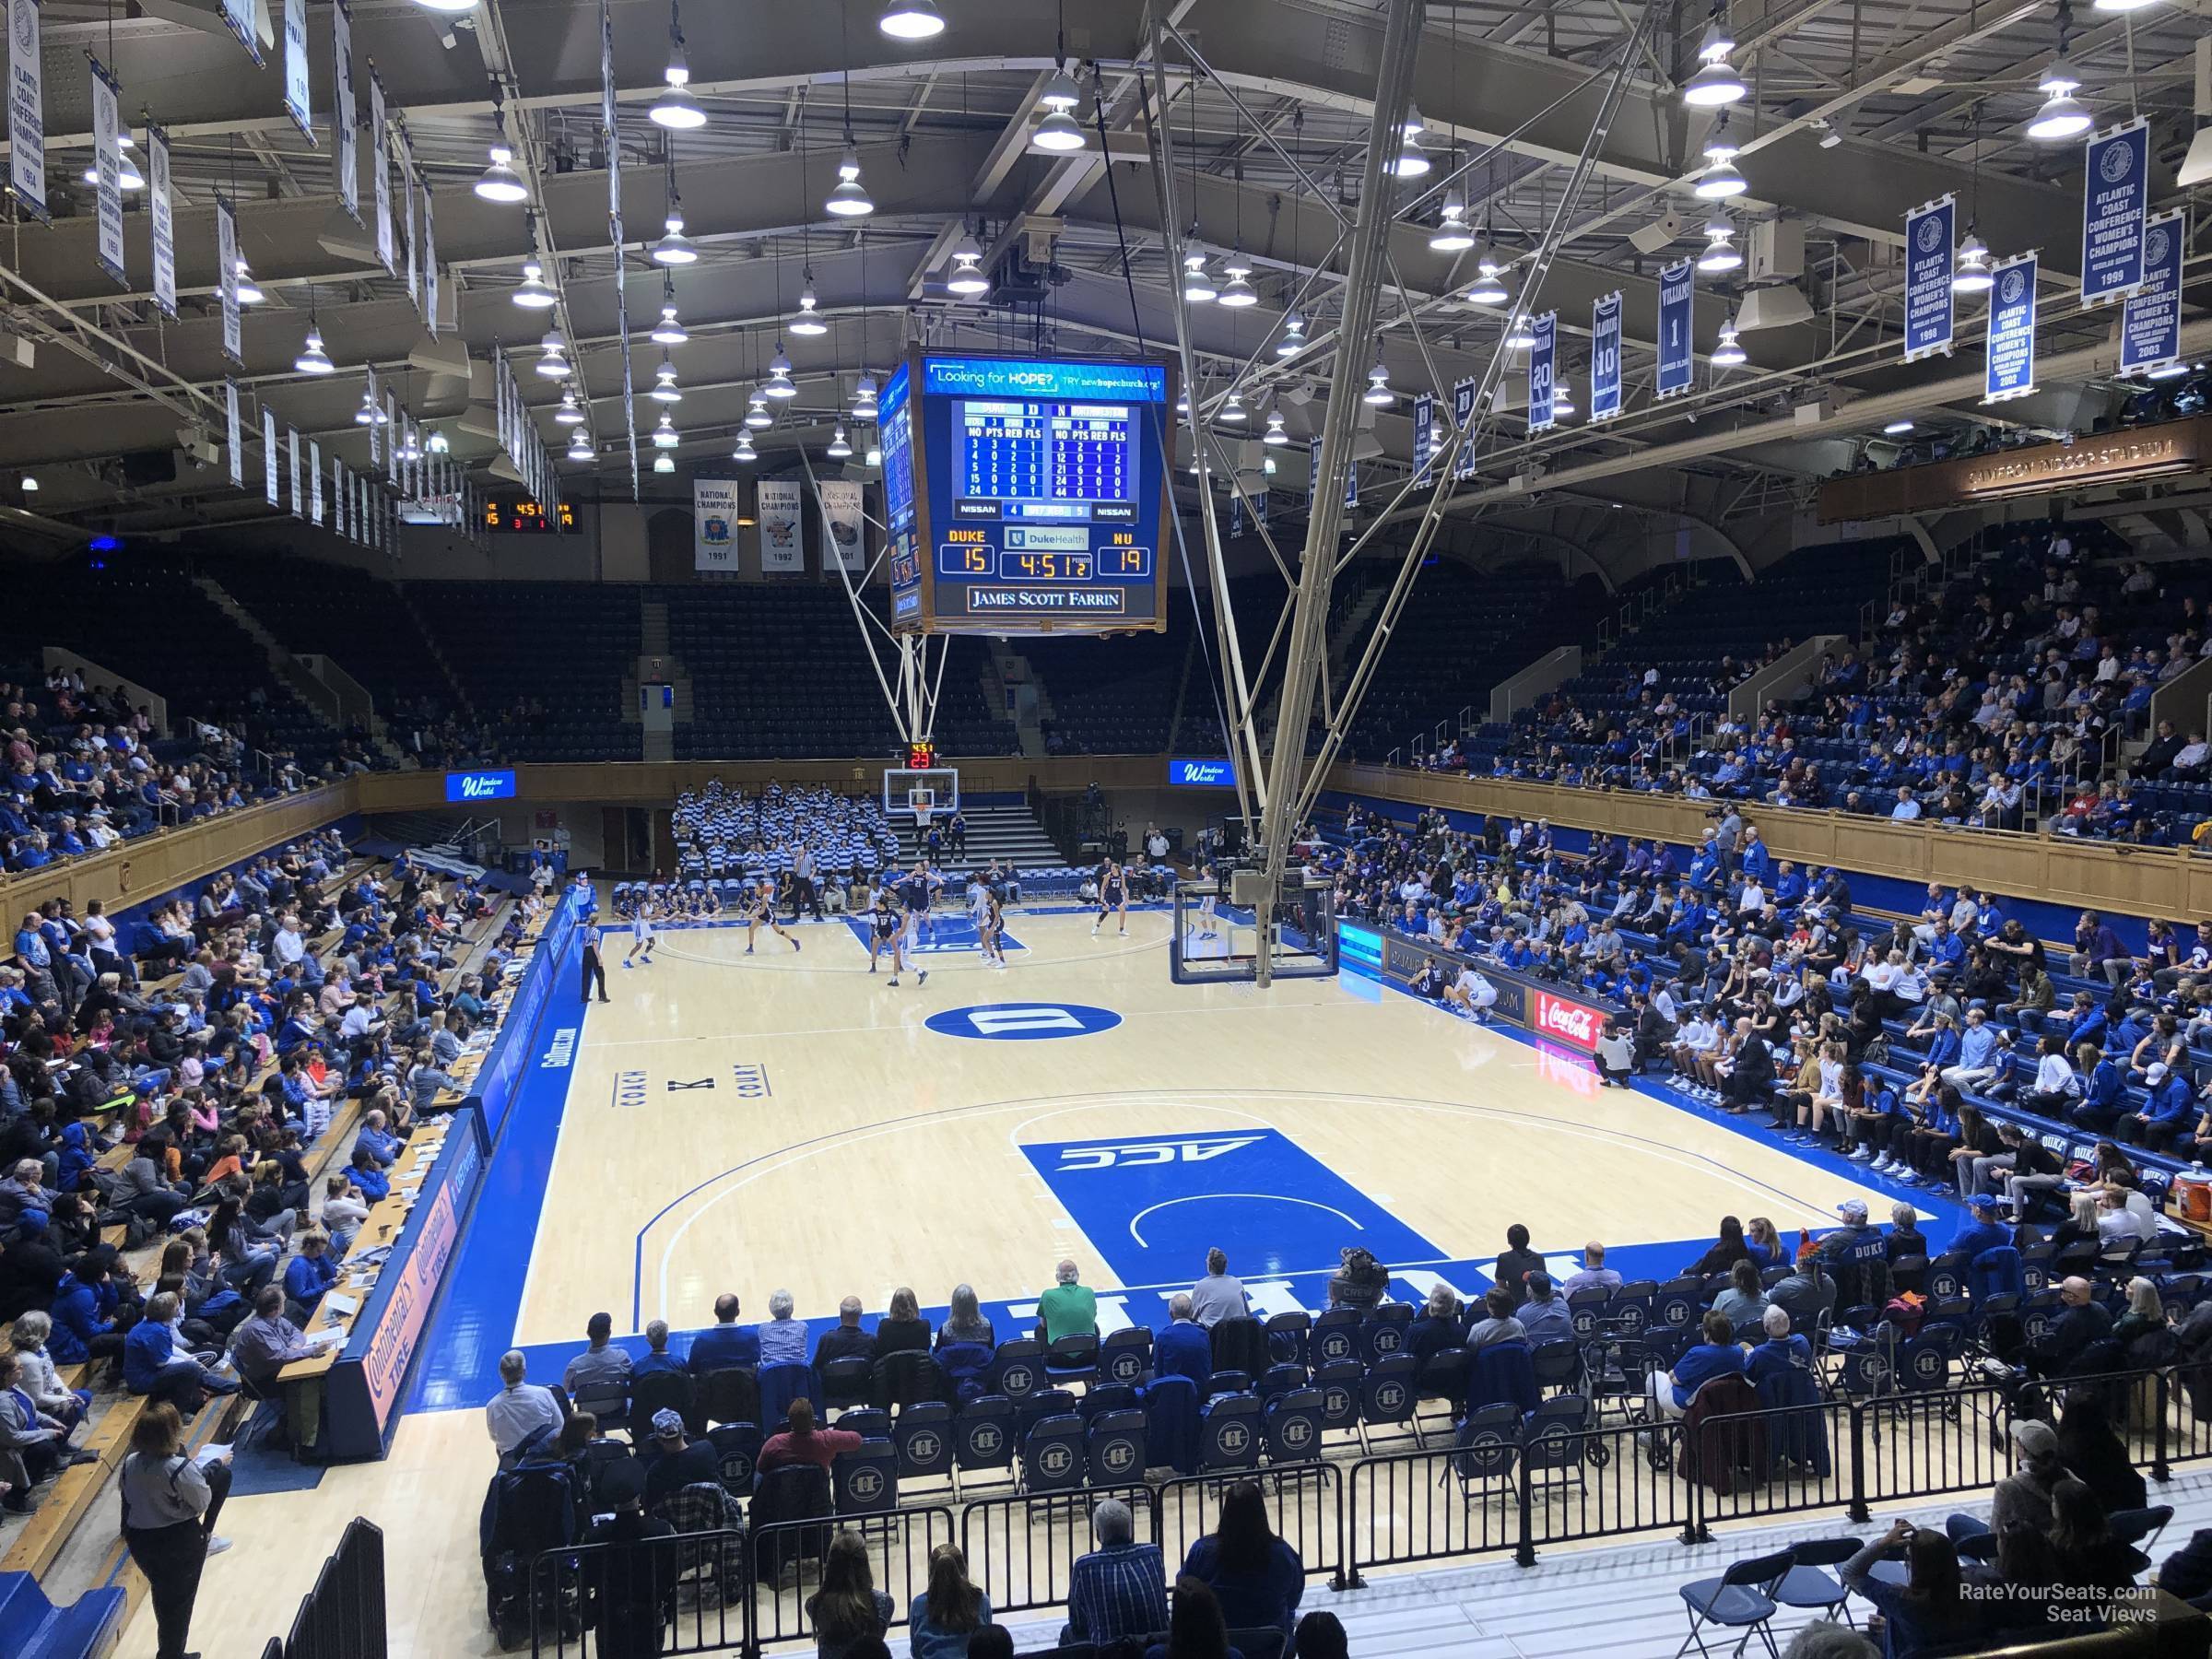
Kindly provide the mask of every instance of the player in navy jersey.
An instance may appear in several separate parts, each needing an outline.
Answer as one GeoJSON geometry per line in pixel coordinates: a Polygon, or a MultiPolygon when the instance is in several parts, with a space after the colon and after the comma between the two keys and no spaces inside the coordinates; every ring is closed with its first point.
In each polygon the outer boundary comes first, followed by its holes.
{"type": "Polygon", "coordinates": [[[767,883],[763,881],[753,888],[747,913],[747,937],[746,954],[753,954],[758,927],[765,924],[779,936],[785,938],[796,952],[801,948],[800,940],[786,932],[774,917],[772,901],[767,883]]]}
{"type": "Polygon", "coordinates": [[[996,892],[979,884],[981,901],[977,927],[982,956],[988,964],[999,969],[1006,968],[1003,942],[1003,911],[996,892]]]}
{"type": "Polygon", "coordinates": [[[1098,878],[1100,912],[1091,932],[1096,937],[1108,915],[1115,916],[1119,935],[1126,936],[1127,880],[1124,867],[1110,857],[1101,864],[1098,878]]]}
{"type": "Polygon", "coordinates": [[[926,935],[934,934],[934,924],[931,920],[931,908],[935,882],[924,861],[918,859],[914,868],[899,882],[899,900],[908,913],[910,935],[917,942],[926,935]]]}

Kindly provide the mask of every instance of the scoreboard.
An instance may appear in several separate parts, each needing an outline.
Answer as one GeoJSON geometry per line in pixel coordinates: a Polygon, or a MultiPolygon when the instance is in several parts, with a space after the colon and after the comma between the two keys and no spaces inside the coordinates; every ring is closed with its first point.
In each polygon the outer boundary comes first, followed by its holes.
{"type": "Polygon", "coordinates": [[[1164,629],[1164,587],[1159,578],[1162,532],[1171,530],[1172,392],[1168,366],[1158,362],[913,355],[889,377],[880,406],[893,623],[903,630],[929,632],[1026,633],[1164,629]]]}

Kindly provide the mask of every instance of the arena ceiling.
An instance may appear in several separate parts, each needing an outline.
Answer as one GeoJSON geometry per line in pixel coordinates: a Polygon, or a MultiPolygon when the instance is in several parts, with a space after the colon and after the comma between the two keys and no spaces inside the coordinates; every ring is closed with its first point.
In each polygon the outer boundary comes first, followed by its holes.
{"type": "MultiPolygon", "coordinates": [[[[827,441],[864,368],[880,377],[903,346],[1173,350],[1175,274],[1162,248],[1156,157],[1169,155],[1185,233],[1249,256],[1256,304],[1188,308],[1206,395],[1279,410],[1302,440],[1334,386],[1363,386],[1376,347],[1401,394],[1483,371],[1506,312],[1464,304],[1473,257],[1429,247],[1447,181],[1511,267],[1534,253],[1644,9],[1626,0],[1430,4],[1414,90],[1432,171],[1358,201],[1384,6],[1358,0],[1164,0],[1166,111],[1147,110],[1153,18],[1141,0],[938,0],[943,32],[917,42],[880,31],[881,0],[695,0],[679,17],[701,128],[672,133],[649,117],[670,55],[666,0],[611,0],[637,390],[652,385],[665,273],[641,259],[673,180],[699,261],[667,276],[682,321],[678,462],[723,461],[779,346],[801,388],[758,442],[764,465],[827,441]],[[1345,223],[1378,210],[1395,218],[1379,337],[1338,363],[1329,327],[1345,223]],[[1035,296],[1003,303],[949,293],[950,253],[965,232],[986,254],[1036,256],[1035,296]],[[1077,80],[1085,149],[1052,155],[1033,147],[1041,95],[1063,61],[1077,80]],[[875,211],[844,220],[823,210],[849,137],[875,211]],[[1271,347],[1299,294],[1312,347],[1284,362],[1271,347]],[[809,275],[830,331],[800,338],[787,329],[809,275]]],[[[1715,205],[1692,194],[1714,120],[1681,99],[1711,20],[1703,3],[1665,6],[1635,41],[1630,81],[1533,308],[1559,311],[1565,380],[1583,394],[1592,298],[1625,291],[1627,418],[1528,436],[1502,399],[1465,511],[1524,506],[1514,476],[1536,462],[1554,499],[1675,508],[1713,522],[1790,504],[1903,407],[1947,420],[2067,425],[2109,398],[2111,312],[2083,313],[2065,296],[2078,253],[2081,145],[2027,138],[2061,29],[2052,0],[1737,0],[1726,16],[1747,94],[1726,116],[1747,191],[1725,205],[1743,242],[1760,220],[1794,220],[1805,239],[1802,321],[1744,333],[1741,368],[1706,361],[1743,284],[1700,279],[1693,394],[1651,403],[1656,267],[1698,248],[1715,205]],[[1980,305],[1966,303],[1957,359],[1902,366],[1900,247],[1905,210],[1948,191],[1996,255],[2042,250],[2041,394],[1992,412],[1978,407],[1980,305]]],[[[122,485],[115,456],[171,446],[181,426],[222,427],[214,193],[238,199],[241,252],[265,298],[245,314],[242,386],[326,452],[365,467],[366,437],[353,420],[369,365],[466,458],[492,459],[486,386],[465,376],[452,336],[431,352],[418,311],[336,205],[327,125],[312,147],[284,112],[280,52],[254,69],[210,0],[51,1],[44,6],[48,157],[57,219],[6,231],[6,331],[33,342],[35,367],[0,367],[0,465],[41,478],[40,511],[178,524],[263,512],[211,468],[147,492],[122,485]],[[174,145],[181,319],[111,282],[94,260],[88,51],[112,67],[131,125],[159,121],[174,145]],[[317,380],[292,370],[312,312],[338,371],[317,380]]],[[[355,58],[373,65],[434,191],[438,245],[468,355],[535,350],[548,316],[511,303],[527,258],[542,262],[578,369],[595,458],[561,466],[571,489],[629,492],[600,100],[597,0],[483,0],[465,12],[364,0],[352,6],[355,58]],[[488,204],[473,189],[502,129],[531,197],[526,206],[488,204]]],[[[2074,0],[2066,53],[2099,126],[2137,111],[2151,121],[2154,210],[2181,203],[2173,174],[2194,132],[2192,59],[2210,0],[2105,10],[2074,0]]],[[[330,6],[310,0],[316,111],[332,106],[330,6]]],[[[1405,396],[1371,421],[1384,468],[1411,458],[1405,396]]],[[[147,217],[136,195],[126,217],[130,272],[148,271],[147,217]]],[[[523,374],[550,451],[559,387],[523,374]]],[[[2188,312],[2190,348],[2212,347],[2212,324],[2188,312]]]]}

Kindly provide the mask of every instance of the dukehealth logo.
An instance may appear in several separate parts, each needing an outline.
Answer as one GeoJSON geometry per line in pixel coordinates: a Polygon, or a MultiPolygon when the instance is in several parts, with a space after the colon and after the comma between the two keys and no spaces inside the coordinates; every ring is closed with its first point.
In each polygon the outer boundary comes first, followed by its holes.
{"type": "Polygon", "coordinates": [[[1604,1019],[1597,1010],[1541,990],[1535,992],[1535,1028],[1541,1034],[1560,1040],[1586,1052],[1595,1052],[1604,1019]]]}
{"type": "Polygon", "coordinates": [[[514,798],[517,793],[516,773],[512,770],[498,771],[450,771],[445,774],[446,800],[450,803],[469,803],[514,798]]]}

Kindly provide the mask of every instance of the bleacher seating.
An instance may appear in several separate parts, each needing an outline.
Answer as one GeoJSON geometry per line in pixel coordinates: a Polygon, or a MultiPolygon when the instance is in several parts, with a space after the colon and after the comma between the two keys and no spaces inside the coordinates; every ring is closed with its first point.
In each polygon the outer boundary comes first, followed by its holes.
{"type": "Polygon", "coordinates": [[[623,585],[545,582],[439,582],[417,610],[491,735],[498,751],[518,761],[557,762],[636,755],[637,731],[623,721],[622,685],[639,655],[641,588],[623,585]]]}

